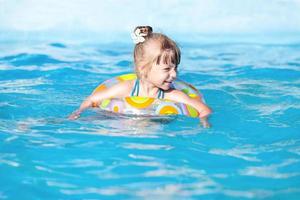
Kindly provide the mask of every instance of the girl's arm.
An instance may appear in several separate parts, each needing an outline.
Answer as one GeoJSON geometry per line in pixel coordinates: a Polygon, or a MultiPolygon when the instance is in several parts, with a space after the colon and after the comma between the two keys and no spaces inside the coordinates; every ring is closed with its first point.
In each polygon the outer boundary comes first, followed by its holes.
{"type": "Polygon", "coordinates": [[[92,99],[91,101],[92,96],[93,95],[89,96],[86,100],[85,99],[82,103],[79,108],[79,109],[76,110],[69,115],[68,119],[73,120],[75,120],[79,118],[81,113],[85,110],[89,108],[90,107],[92,107],[93,103],[92,99]]]}
{"type": "Polygon", "coordinates": [[[208,117],[211,113],[212,112],[210,108],[204,103],[200,100],[199,99],[191,98],[187,95],[181,91],[177,90],[172,90],[168,95],[167,93],[166,98],[174,101],[179,102],[193,106],[199,113],[200,122],[204,128],[210,128],[211,126],[209,122],[208,121],[208,117]]]}
{"type": "Polygon", "coordinates": [[[200,122],[204,128],[210,128],[211,126],[208,120],[208,116],[212,113],[211,109],[204,103],[203,102],[198,100],[199,99],[195,99],[188,97],[186,105],[187,103],[195,108],[196,108],[199,113],[200,122]]]}
{"type": "Polygon", "coordinates": [[[93,107],[93,105],[98,105],[102,100],[115,97],[116,98],[120,98],[126,96],[130,93],[132,83],[129,81],[124,81],[104,90],[94,93],[88,97],[83,102],[78,109],[71,113],[68,118],[71,120],[75,120],[79,118],[81,113],[85,110],[91,107],[93,107]]]}

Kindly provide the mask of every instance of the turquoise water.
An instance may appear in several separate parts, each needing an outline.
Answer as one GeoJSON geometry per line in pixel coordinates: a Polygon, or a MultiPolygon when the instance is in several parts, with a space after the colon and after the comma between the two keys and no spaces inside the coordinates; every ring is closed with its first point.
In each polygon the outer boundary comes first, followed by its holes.
{"type": "Polygon", "coordinates": [[[132,71],[131,44],[81,44],[41,43],[2,43],[0,49],[0,199],[261,199],[299,199],[300,193],[300,45],[220,44],[190,44],[180,43],[183,58],[179,70],[179,77],[191,83],[201,90],[207,102],[214,111],[210,119],[213,128],[204,130],[195,119],[181,116],[163,120],[113,115],[96,110],[88,110],[77,122],[65,119],[99,83],[112,77],[132,71]]]}

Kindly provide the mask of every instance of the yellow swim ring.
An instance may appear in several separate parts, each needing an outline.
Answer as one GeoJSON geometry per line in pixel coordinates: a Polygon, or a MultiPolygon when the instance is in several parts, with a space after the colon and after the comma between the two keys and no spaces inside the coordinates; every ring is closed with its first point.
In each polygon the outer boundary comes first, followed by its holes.
{"type": "MultiPolygon", "coordinates": [[[[125,114],[150,115],[148,116],[171,115],[185,115],[189,117],[197,117],[200,115],[196,109],[189,105],[182,103],[168,100],[153,98],[146,97],[132,96],[133,97],[118,98],[114,98],[106,99],[102,101],[98,104],[93,106],[96,106],[103,110],[125,114]]],[[[95,88],[93,93],[101,91],[106,89],[119,82],[130,80],[134,80],[137,78],[136,74],[130,73],[132,74],[125,74],[105,81],[95,88]]],[[[202,99],[202,97],[195,87],[183,81],[177,80],[173,82],[174,89],[175,88],[182,91],[186,94],[193,98],[202,99]]]]}

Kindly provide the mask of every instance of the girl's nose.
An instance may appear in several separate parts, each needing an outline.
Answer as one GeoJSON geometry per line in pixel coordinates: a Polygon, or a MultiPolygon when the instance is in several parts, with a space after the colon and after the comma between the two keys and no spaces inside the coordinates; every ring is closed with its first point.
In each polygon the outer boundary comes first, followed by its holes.
{"type": "Polygon", "coordinates": [[[172,79],[176,79],[177,75],[177,73],[176,69],[174,69],[171,71],[171,75],[172,79]]]}

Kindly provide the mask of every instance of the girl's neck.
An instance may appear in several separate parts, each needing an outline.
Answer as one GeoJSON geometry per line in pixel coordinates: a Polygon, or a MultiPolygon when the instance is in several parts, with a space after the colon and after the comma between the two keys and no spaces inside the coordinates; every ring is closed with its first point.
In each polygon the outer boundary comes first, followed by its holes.
{"type": "Polygon", "coordinates": [[[159,91],[159,88],[152,84],[152,83],[145,79],[141,79],[139,80],[140,86],[140,92],[139,96],[156,97],[159,91]]]}

